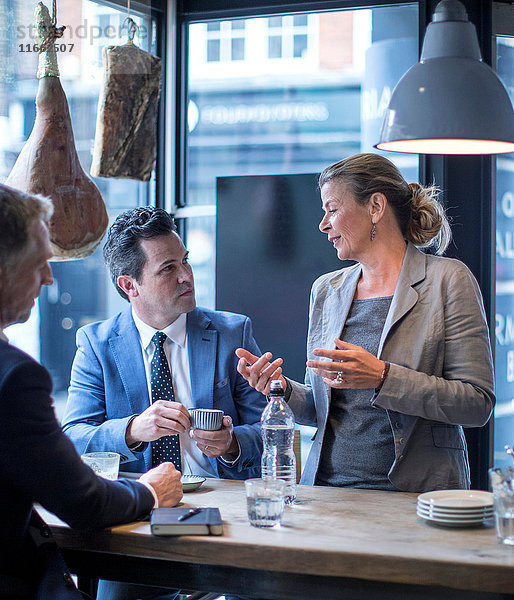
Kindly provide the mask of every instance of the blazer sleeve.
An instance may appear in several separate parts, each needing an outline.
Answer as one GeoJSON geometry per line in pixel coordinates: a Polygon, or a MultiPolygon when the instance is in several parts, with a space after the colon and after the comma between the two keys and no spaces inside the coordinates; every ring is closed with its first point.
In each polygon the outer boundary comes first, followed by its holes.
{"type": "Polygon", "coordinates": [[[68,392],[68,397],[62,423],[63,430],[70,438],[80,454],[87,452],[102,451],[108,450],[118,452],[121,456],[120,460],[122,464],[138,459],[140,455],[133,453],[126,444],[125,435],[128,423],[136,414],[130,414],[121,418],[112,418],[107,416],[104,365],[95,351],[86,331],[82,330],[77,330],[77,350],[72,366],[70,386],[68,392]]]}
{"type": "Polygon", "coordinates": [[[4,479],[24,497],[40,504],[73,527],[84,529],[97,528],[133,521],[149,513],[154,503],[152,495],[146,487],[136,481],[123,481],[111,482],[98,477],[83,463],[71,442],[62,431],[55,417],[50,396],[51,381],[46,369],[28,358],[11,369],[2,382],[1,391],[2,418],[0,422],[0,468],[4,479]]]}
{"type": "MultiPolygon", "coordinates": [[[[493,368],[489,334],[479,286],[472,274],[462,263],[455,261],[455,267],[448,278],[442,310],[438,316],[441,332],[439,339],[430,340],[431,347],[425,347],[425,357],[421,356],[415,369],[410,363],[405,348],[390,347],[385,343],[381,358],[392,361],[388,376],[380,392],[373,399],[372,403],[381,408],[444,423],[471,427],[484,425],[491,416],[495,404],[493,368]],[[431,370],[434,363],[438,365],[437,370],[431,370]]],[[[413,327],[407,317],[402,327],[413,327]]],[[[426,344],[428,340],[419,340],[426,344]]]]}
{"type": "Polygon", "coordinates": [[[291,386],[291,392],[288,403],[294,414],[296,423],[314,427],[318,426],[317,417],[315,408],[313,391],[309,380],[310,374],[306,372],[306,383],[302,384],[293,380],[287,379],[291,386]]]}

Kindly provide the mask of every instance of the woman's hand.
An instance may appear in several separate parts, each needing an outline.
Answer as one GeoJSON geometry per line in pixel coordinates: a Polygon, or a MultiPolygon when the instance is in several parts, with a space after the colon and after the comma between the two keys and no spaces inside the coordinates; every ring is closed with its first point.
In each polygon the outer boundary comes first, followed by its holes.
{"type": "Polygon", "coordinates": [[[242,348],[238,348],[235,352],[239,359],[237,370],[248,382],[251,387],[268,396],[270,389],[271,380],[280,380],[285,391],[286,388],[286,382],[284,378],[281,374],[282,370],[281,366],[283,362],[283,358],[278,358],[271,362],[272,354],[268,352],[259,357],[242,348]]]}
{"type": "Polygon", "coordinates": [[[330,359],[330,361],[320,360],[308,360],[306,364],[315,373],[323,377],[324,382],[331,387],[339,389],[349,388],[354,389],[365,389],[378,387],[381,382],[381,376],[386,364],[361,347],[343,341],[335,338],[336,349],[332,350],[315,348],[313,355],[330,359]]]}

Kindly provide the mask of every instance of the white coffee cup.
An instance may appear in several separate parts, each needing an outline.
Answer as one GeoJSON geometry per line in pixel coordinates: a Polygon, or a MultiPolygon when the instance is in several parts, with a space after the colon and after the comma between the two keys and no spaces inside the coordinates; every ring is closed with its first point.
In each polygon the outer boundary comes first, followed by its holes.
{"type": "Polygon", "coordinates": [[[196,408],[196,409],[189,409],[191,424],[192,429],[199,429],[212,431],[222,429],[222,422],[224,414],[223,410],[215,409],[196,408]]]}

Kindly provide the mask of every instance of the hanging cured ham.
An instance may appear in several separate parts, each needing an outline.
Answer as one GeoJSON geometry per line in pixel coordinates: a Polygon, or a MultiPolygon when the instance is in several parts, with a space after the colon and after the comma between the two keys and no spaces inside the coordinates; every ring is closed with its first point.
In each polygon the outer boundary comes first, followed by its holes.
{"type": "MultiPolygon", "coordinates": [[[[39,85],[36,100],[36,117],[33,129],[16,162],[6,182],[11,186],[30,193],[39,194],[52,198],[54,206],[54,213],[50,225],[50,235],[55,260],[70,260],[89,256],[100,243],[108,224],[108,217],[105,205],[97,186],[82,168],[76,151],[68,103],[60,82],[54,43],[50,43],[47,51],[40,53],[38,73],[39,85]]],[[[53,26],[47,7],[40,1],[36,8],[36,29],[41,43],[46,40],[53,26]]]]}
{"type": "Polygon", "coordinates": [[[161,81],[161,59],[148,53],[135,46],[129,36],[129,40],[124,46],[109,46],[103,49],[104,73],[104,80],[99,102],[93,160],[90,172],[93,176],[134,179],[144,181],[149,181],[155,163],[157,142],[157,134],[156,130],[161,81]]]}

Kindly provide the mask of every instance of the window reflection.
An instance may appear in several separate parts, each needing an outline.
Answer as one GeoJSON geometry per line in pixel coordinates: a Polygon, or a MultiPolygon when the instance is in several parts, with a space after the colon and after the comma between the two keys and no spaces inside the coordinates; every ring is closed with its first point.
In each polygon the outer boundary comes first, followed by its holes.
{"type": "MultiPolygon", "coordinates": [[[[494,433],[494,466],[506,466],[512,462],[504,450],[505,444],[512,445],[514,441],[514,153],[497,156],[496,161],[496,299],[495,332],[495,377],[497,402],[495,410],[494,433]]],[[[497,72],[514,102],[514,39],[507,37],[497,37],[497,72]]]]}
{"type": "MultiPolygon", "coordinates": [[[[55,392],[67,389],[71,364],[75,351],[75,333],[78,328],[89,322],[107,318],[119,309],[121,298],[112,290],[102,261],[101,246],[89,259],[53,263],[54,285],[43,290],[40,300],[27,323],[8,328],[7,334],[13,342],[42,362],[52,374],[55,392]]],[[[82,167],[89,173],[95,131],[98,100],[103,76],[102,51],[105,46],[124,44],[127,39],[126,10],[118,10],[87,0],[60,0],[58,4],[57,25],[66,24],[66,31],[60,40],[58,58],[61,82],[67,97],[70,110],[76,147],[82,167]]],[[[0,181],[5,181],[20,151],[32,130],[35,116],[35,101],[38,85],[36,74],[38,57],[37,52],[27,51],[33,44],[34,3],[13,0],[9,5],[9,21],[17,38],[2,46],[3,56],[7,57],[0,70],[0,181]]],[[[144,184],[131,180],[96,178],[96,182],[106,203],[111,221],[122,210],[150,202],[154,195],[154,182],[144,184]]],[[[134,41],[138,46],[155,54],[155,29],[150,20],[132,15],[139,28],[134,41]]]]}
{"type": "MultiPolygon", "coordinates": [[[[198,219],[186,218],[186,228],[189,250],[194,249],[188,234],[203,226],[212,246],[211,256],[215,248],[216,181],[220,176],[316,173],[329,164],[354,153],[373,150],[391,91],[401,76],[417,59],[417,5],[403,5],[393,7],[313,13],[198,23],[189,25],[187,172],[186,201],[189,216],[194,208],[200,210],[198,219]]],[[[198,304],[215,307],[214,259],[195,265],[198,304]]],[[[416,155],[390,155],[409,180],[418,179],[418,160],[416,155]]]]}

